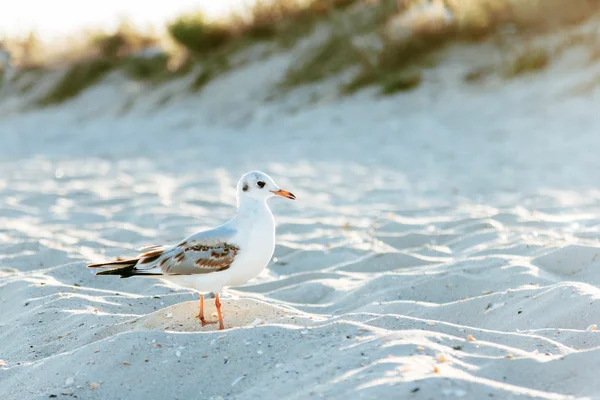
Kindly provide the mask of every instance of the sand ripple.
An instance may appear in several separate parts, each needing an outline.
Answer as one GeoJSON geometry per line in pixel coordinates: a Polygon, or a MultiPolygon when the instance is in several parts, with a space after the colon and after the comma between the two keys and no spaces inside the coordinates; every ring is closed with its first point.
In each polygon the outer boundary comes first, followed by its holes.
{"type": "MultiPolygon", "coordinates": [[[[542,218],[531,218],[535,210],[488,207],[482,216],[481,205],[466,210],[463,204],[441,210],[427,207],[408,212],[367,210],[358,215],[333,208],[322,218],[313,203],[298,211],[292,204],[276,203],[281,243],[268,270],[255,280],[224,297],[227,331],[217,333],[213,324],[203,329],[193,317],[197,306],[195,295],[152,280],[96,278],[84,266],[86,262],[134,252],[137,247],[176,238],[226,218],[232,211],[229,188],[221,187],[223,201],[210,196],[220,193],[217,181],[186,183],[194,178],[147,174],[141,181],[125,183],[119,177],[125,173],[142,175],[143,164],[122,169],[117,164],[104,172],[84,167],[85,173],[65,166],[66,184],[47,176],[47,168],[5,179],[11,190],[3,199],[0,236],[0,308],[0,355],[7,364],[2,371],[1,398],[37,398],[43,395],[66,393],[83,398],[142,398],[146,395],[163,398],[189,397],[258,398],[266,387],[274,397],[284,395],[289,398],[365,396],[410,395],[417,398],[496,396],[502,398],[526,396],[553,399],[589,395],[598,389],[595,369],[578,367],[600,356],[600,334],[586,329],[599,321],[600,246],[594,246],[589,226],[570,230],[569,237],[582,236],[575,245],[559,232],[573,225],[573,218],[562,220],[563,208],[545,211],[542,218]],[[565,379],[582,391],[565,390],[565,379]],[[169,181],[168,190],[157,183],[169,181]]],[[[215,307],[208,300],[208,314],[215,307]]]]}

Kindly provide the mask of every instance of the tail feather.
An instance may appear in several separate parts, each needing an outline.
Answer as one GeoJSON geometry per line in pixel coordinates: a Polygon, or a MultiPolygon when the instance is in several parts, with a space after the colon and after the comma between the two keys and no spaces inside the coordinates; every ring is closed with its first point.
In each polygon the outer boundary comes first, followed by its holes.
{"type": "Polygon", "coordinates": [[[138,262],[138,258],[134,259],[115,261],[105,263],[91,264],[86,267],[91,268],[107,268],[113,266],[120,266],[120,267],[107,270],[96,273],[96,275],[120,275],[121,279],[135,275],[135,267],[138,262]]]}
{"type": "Polygon", "coordinates": [[[91,264],[86,267],[91,268],[105,268],[111,266],[123,265],[122,266],[136,265],[139,259],[135,258],[136,259],[121,260],[103,263],[91,264]]]}
{"type": "Polygon", "coordinates": [[[135,275],[135,265],[131,265],[129,266],[107,270],[96,273],[96,275],[118,275],[122,278],[126,278],[135,275]]]}

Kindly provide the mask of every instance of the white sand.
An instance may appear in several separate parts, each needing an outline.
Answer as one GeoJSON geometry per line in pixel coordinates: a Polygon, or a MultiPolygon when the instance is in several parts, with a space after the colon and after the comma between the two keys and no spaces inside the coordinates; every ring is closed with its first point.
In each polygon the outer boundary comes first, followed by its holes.
{"type": "Polygon", "coordinates": [[[548,71],[506,83],[493,80],[484,86],[466,86],[458,81],[466,67],[452,60],[429,72],[425,84],[413,93],[380,99],[368,91],[343,100],[332,100],[333,84],[301,89],[278,101],[262,102],[290,57],[283,54],[248,66],[210,84],[200,95],[187,95],[179,81],[154,90],[121,84],[115,75],[67,105],[52,109],[16,113],[24,99],[15,96],[0,102],[0,344],[0,400],[76,397],[80,399],[208,399],[403,398],[420,399],[599,398],[600,332],[585,329],[600,322],[600,134],[599,91],[572,91],[595,76],[595,67],[575,61],[559,62],[548,71]],[[143,245],[174,241],[197,230],[225,221],[234,212],[234,185],[239,176],[248,169],[263,169],[299,197],[297,202],[271,201],[278,224],[276,259],[260,277],[224,295],[225,332],[202,329],[194,318],[197,296],[150,280],[95,277],[84,264],[130,254],[143,245]],[[168,94],[172,99],[161,107],[156,104],[168,94]],[[322,100],[309,105],[313,91],[322,100]]]}

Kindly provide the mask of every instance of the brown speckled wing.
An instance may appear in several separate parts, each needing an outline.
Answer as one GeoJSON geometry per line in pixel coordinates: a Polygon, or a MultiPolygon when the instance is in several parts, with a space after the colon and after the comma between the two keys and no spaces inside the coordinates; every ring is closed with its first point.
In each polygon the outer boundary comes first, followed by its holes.
{"type": "Polygon", "coordinates": [[[167,254],[162,257],[158,264],[163,274],[170,275],[180,275],[203,274],[221,271],[228,269],[232,264],[239,251],[239,247],[225,242],[211,242],[199,243],[195,241],[183,242],[167,254]]]}

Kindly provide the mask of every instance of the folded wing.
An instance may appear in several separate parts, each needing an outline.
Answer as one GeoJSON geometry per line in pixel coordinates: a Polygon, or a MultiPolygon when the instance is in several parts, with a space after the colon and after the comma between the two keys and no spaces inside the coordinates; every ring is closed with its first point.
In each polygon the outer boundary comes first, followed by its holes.
{"type": "Polygon", "coordinates": [[[123,277],[150,275],[184,275],[205,274],[227,270],[233,263],[241,248],[232,242],[237,231],[224,228],[218,228],[213,230],[201,232],[189,237],[177,245],[165,248],[153,248],[133,259],[123,260],[101,264],[92,264],[87,267],[95,268],[118,267],[98,273],[97,275],[119,275],[123,277]]]}

